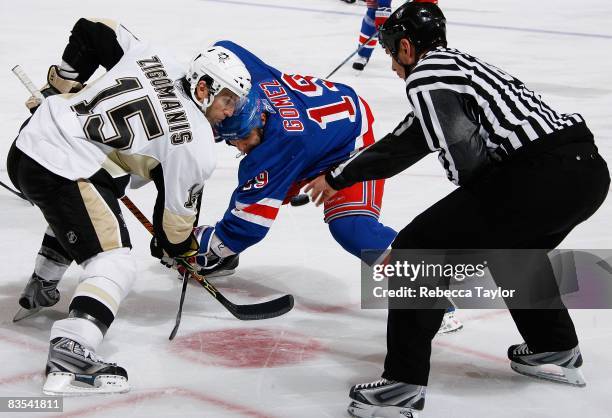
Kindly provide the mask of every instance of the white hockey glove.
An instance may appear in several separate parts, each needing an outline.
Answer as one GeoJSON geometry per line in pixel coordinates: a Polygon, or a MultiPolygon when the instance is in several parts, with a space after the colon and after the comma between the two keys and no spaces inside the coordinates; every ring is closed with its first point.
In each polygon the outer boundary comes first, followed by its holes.
{"type": "Polygon", "coordinates": [[[213,271],[215,271],[224,258],[236,254],[231,250],[219,239],[215,233],[215,227],[204,225],[195,228],[194,233],[200,244],[198,255],[196,257],[196,262],[199,273],[205,275],[213,271]]]}

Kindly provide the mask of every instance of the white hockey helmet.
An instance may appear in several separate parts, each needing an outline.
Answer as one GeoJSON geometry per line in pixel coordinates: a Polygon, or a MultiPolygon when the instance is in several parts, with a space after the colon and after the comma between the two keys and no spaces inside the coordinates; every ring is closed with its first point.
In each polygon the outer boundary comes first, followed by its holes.
{"type": "Polygon", "coordinates": [[[204,80],[208,84],[209,96],[202,104],[202,110],[205,111],[212,103],[216,95],[224,88],[226,88],[237,95],[240,100],[246,98],[251,88],[251,79],[250,74],[242,61],[232,51],[220,46],[211,46],[206,49],[197,55],[190,63],[186,74],[186,78],[190,85],[190,93],[195,102],[199,103],[195,94],[197,85],[200,80],[204,80]]]}

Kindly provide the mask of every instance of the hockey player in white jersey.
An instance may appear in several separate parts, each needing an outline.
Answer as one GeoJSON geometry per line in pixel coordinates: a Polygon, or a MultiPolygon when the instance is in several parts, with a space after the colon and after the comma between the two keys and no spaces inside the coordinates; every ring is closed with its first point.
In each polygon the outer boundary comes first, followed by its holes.
{"type": "Polygon", "coordinates": [[[250,89],[250,75],[239,58],[225,48],[213,47],[202,50],[189,64],[187,71],[164,51],[139,40],[122,26],[114,22],[80,19],[73,28],[60,65],[50,67],[48,83],[41,91],[46,98],[42,101],[31,98],[27,104],[37,108],[20,132],[9,154],[7,166],[11,180],[26,197],[40,208],[49,226],[36,260],[34,271],[19,301],[22,308],[21,317],[58,302],[57,284],[73,260],[82,266],[84,271],[70,304],[68,318],[56,321],[52,327],[44,393],[54,395],[121,392],[130,390],[125,368],[101,360],[95,353],[137,275],[129,237],[118,202],[129,182],[140,185],[152,180],[158,192],[153,215],[155,232],[150,251],[158,257],[169,256],[188,266],[188,257],[198,252],[198,244],[192,232],[198,209],[197,201],[216,164],[212,126],[233,114],[250,89]],[[85,84],[101,64],[108,71],[98,79],[85,84]]]}

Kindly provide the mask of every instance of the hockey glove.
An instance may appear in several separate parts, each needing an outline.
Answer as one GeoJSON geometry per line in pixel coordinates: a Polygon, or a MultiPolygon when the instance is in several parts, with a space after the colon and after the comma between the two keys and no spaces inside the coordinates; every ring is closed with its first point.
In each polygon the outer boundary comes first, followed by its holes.
{"type": "Polygon", "coordinates": [[[194,233],[198,238],[200,245],[199,253],[196,258],[198,269],[198,273],[204,275],[219,275],[220,271],[233,271],[238,264],[238,255],[224,244],[215,233],[215,228],[211,226],[201,226],[194,229],[194,233]]]}
{"type": "Polygon", "coordinates": [[[159,248],[155,240],[151,240],[151,254],[159,259],[164,266],[178,270],[183,276],[186,271],[196,272],[202,275],[210,274],[218,269],[225,258],[235,254],[235,253],[227,248],[214,233],[215,227],[205,225],[194,228],[193,232],[194,242],[198,243],[199,247],[198,249],[174,258],[169,256],[159,248]]]}
{"type": "MultiPolygon", "coordinates": [[[[75,80],[65,78],[60,75],[60,68],[55,65],[49,67],[47,78],[47,84],[40,89],[40,92],[44,98],[57,94],[74,93],[79,91],[83,88],[83,84],[75,80]]],[[[42,102],[41,99],[35,96],[31,96],[25,104],[32,114],[42,102]]]]}
{"type": "Polygon", "coordinates": [[[192,235],[192,244],[190,249],[181,255],[174,257],[168,255],[159,244],[157,238],[153,237],[150,243],[150,250],[153,257],[160,259],[160,263],[166,267],[178,270],[181,275],[185,276],[186,272],[197,272],[196,257],[198,250],[196,237],[192,235]]]}
{"type": "MultiPolygon", "coordinates": [[[[213,240],[215,227],[205,225],[194,228],[194,234],[198,240],[200,247],[196,257],[196,261],[200,274],[206,274],[207,271],[217,266],[221,262],[222,258],[221,256],[215,253],[211,246],[213,240]]],[[[217,237],[216,241],[219,241],[217,237]]]]}

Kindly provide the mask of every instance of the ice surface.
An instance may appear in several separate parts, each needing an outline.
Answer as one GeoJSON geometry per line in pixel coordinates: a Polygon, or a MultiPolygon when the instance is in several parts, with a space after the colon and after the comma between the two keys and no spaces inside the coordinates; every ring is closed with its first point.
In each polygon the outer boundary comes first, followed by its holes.
{"type": "MultiPolygon", "coordinates": [[[[385,312],[359,310],[359,263],[335,244],[322,220],[322,211],[310,205],[297,208],[285,207],[265,241],[243,254],[237,275],[216,281],[230,299],[244,303],[291,291],[296,297],[296,309],[282,318],[258,322],[239,323],[197,286],[189,287],[181,329],[174,343],[167,339],[174,322],[181,282],[149,256],[147,232],[127,213],[126,218],[138,260],[140,276],[99,352],[127,368],[133,388],[129,395],[64,399],[65,416],[188,417],[344,417],[350,385],[379,377],[385,351],[385,312]]],[[[364,6],[349,6],[337,0],[276,1],[190,0],[169,2],[107,0],[102,2],[22,0],[0,2],[0,121],[6,136],[0,144],[0,158],[4,160],[19,125],[28,114],[23,104],[28,94],[9,70],[17,63],[40,85],[50,64],[57,63],[71,27],[78,17],[107,17],[121,21],[140,38],[174,48],[176,57],[187,62],[198,48],[218,39],[233,39],[283,71],[324,76],[354,49],[364,6]]],[[[448,17],[450,45],[469,52],[516,75],[559,110],[584,114],[606,161],[612,161],[612,85],[612,6],[607,0],[594,0],[587,3],[566,0],[512,1],[440,1],[448,17]]],[[[424,417],[610,417],[612,314],[608,311],[579,311],[573,312],[585,358],[584,372],[590,384],[584,390],[537,381],[513,373],[504,357],[507,345],[522,341],[505,311],[462,311],[457,314],[466,323],[464,332],[435,339],[431,377],[424,417]]],[[[17,308],[17,298],[30,274],[45,226],[40,212],[0,189],[0,263],[5,273],[0,285],[0,396],[40,396],[50,324],[65,315],[80,269],[72,267],[60,287],[63,297],[58,305],[37,318],[15,325],[10,321],[17,308]]],[[[382,221],[397,229],[453,189],[433,155],[387,183],[382,221]]],[[[402,82],[391,72],[389,60],[378,50],[363,74],[357,75],[347,65],[332,80],[348,83],[370,102],[376,117],[378,138],[395,126],[408,110],[402,82]]],[[[235,151],[219,145],[219,167],[205,189],[202,222],[213,223],[223,214],[236,180],[235,151]]],[[[570,248],[612,248],[612,202],[609,198],[590,220],[577,228],[561,245],[570,248]]],[[[133,200],[150,215],[155,192],[152,186],[130,193],[133,200]]],[[[9,181],[5,170],[0,171],[0,180],[9,181]]]]}

